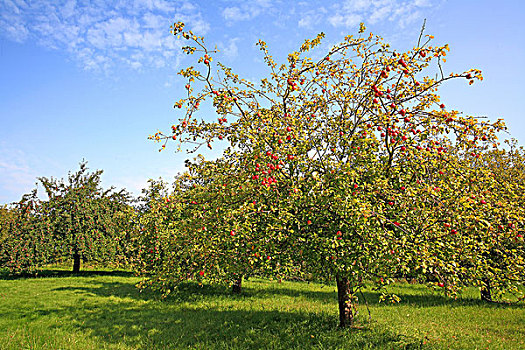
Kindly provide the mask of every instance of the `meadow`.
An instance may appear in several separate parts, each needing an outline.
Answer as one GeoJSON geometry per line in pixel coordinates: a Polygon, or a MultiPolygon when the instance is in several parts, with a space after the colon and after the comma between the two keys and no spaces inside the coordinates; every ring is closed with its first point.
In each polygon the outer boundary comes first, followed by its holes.
{"type": "Polygon", "coordinates": [[[253,278],[246,281],[242,295],[232,295],[227,287],[190,284],[181,285],[177,293],[164,299],[152,291],[140,291],[135,286],[141,279],[126,271],[84,271],[74,275],[61,269],[43,270],[37,278],[12,278],[5,274],[0,278],[0,349],[310,349],[525,349],[525,307],[523,303],[511,305],[489,304],[478,301],[479,291],[474,288],[467,290],[455,300],[441,295],[422,285],[398,282],[388,290],[402,297],[398,304],[379,303],[379,294],[367,289],[360,298],[361,305],[358,324],[348,330],[337,329],[337,304],[335,286],[303,282],[275,281],[253,278]],[[370,321],[364,298],[368,304],[371,317],[370,321]]]}

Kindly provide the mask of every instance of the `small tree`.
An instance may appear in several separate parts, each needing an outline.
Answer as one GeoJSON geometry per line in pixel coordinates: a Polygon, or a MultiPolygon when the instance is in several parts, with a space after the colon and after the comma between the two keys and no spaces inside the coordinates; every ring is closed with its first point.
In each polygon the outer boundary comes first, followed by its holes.
{"type": "Polygon", "coordinates": [[[117,214],[127,209],[128,194],[123,190],[114,193],[113,188],[103,190],[100,185],[102,169],[89,174],[86,162],[82,162],[78,171],[74,173],[69,173],[67,180],[42,177],[38,178],[44,187],[49,199],[44,203],[45,213],[51,223],[54,244],[61,257],[67,257],[73,259],[73,272],[79,272],[81,261],[109,261],[115,258],[120,238],[118,220],[115,220],[117,214]]]}

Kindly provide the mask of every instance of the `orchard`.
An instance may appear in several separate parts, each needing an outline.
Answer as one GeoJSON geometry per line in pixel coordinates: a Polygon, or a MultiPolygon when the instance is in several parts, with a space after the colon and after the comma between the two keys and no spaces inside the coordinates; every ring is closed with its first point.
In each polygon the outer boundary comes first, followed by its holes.
{"type": "MultiPolygon", "coordinates": [[[[169,141],[177,143],[178,149],[193,153],[216,144],[224,151],[217,160],[206,160],[202,155],[188,161],[188,172],[180,178],[173,196],[165,196],[165,210],[176,212],[176,221],[167,224],[165,243],[170,249],[159,257],[162,267],[149,282],[168,292],[176,282],[192,279],[202,282],[236,281],[256,270],[279,278],[303,276],[337,284],[340,327],[353,324],[358,311],[359,291],[370,281],[381,290],[398,276],[420,277],[431,286],[452,295],[466,284],[480,285],[486,290],[500,293],[515,289],[523,280],[523,213],[518,204],[523,188],[510,189],[492,164],[505,155],[499,152],[497,134],[505,130],[503,120],[491,121],[462,114],[442,102],[437,90],[451,79],[464,80],[467,86],[483,79],[480,70],[472,69],[459,73],[445,73],[444,66],[449,47],[432,45],[432,37],[421,33],[413,50],[399,52],[361,26],[358,36],[349,36],[326,52],[318,52],[323,34],[306,41],[281,64],[275,62],[265,42],[257,42],[270,74],[257,84],[236,75],[233,70],[214,60],[217,51],[208,49],[203,38],[184,30],[184,24],[179,22],[172,26],[172,33],[187,40],[184,52],[195,57],[195,64],[179,73],[186,81],[187,96],[174,104],[181,117],[168,133],[158,132],[150,137],[166,147],[169,141]],[[199,111],[207,103],[216,111],[217,119],[202,118],[199,111]]],[[[396,301],[397,296],[384,294],[385,299],[396,301]]]]}
{"type": "Polygon", "coordinates": [[[143,277],[138,287],[156,289],[166,297],[184,283],[231,285],[233,293],[242,293],[242,281],[252,276],[336,284],[340,328],[355,324],[364,296],[363,289],[370,286],[381,293],[381,301],[396,302],[401,298],[388,292],[389,285],[401,279],[414,279],[443,294],[454,297],[465,287],[479,286],[481,300],[500,301],[513,294],[513,300],[522,300],[525,275],[525,150],[511,140],[501,145],[497,138],[506,130],[505,123],[462,114],[440,98],[439,89],[451,80],[460,80],[468,86],[483,79],[481,71],[473,68],[459,73],[446,72],[445,62],[449,47],[433,45],[433,38],[421,31],[413,48],[401,53],[360,25],[359,32],[327,50],[322,49],[323,33],[306,41],[282,63],[276,62],[264,40],[257,43],[269,74],[258,83],[243,78],[215,59],[220,55],[180,22],[173,24],[172,33],[188,42],[182,49],[194,63],[180,72],[187,95],[173,105],[180,119],[166,132],[159,131],[149,138],[161,144],[161,150],[173,146],[192,155],[186,161],[187,172],[177,175],[173,184],[153,179],[136,202],[125,191],[101,188],[101,170],[90,172],[85,162],[65,179],[39,177],[48,199],[40,200],[36,189],[13,205],[0,208],[0,266],[13,274],[32,273],[49,264],[72,260],[73,272],[80,272],[81,262],[130,266],[143,277]],[[219,157],[206,159],[206,149],[219,149],[219,157]],[[203,112],[212,108],[213,118],[203,112]]]}

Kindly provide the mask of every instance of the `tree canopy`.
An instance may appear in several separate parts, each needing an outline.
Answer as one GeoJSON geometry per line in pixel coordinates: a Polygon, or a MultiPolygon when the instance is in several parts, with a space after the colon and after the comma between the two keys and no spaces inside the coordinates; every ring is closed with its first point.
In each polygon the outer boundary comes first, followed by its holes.
{"type": "MultiPolygon", "coordinates": [[[[224,152],[217,160],[207,160],[201,155],[187,162],[188,173],[181,178],[173,198],[165,197],[169,204],[185,217],[169,235],[172,242],[187,236],[182,246],[191,264],[185,264],[184,274],[173,273],[181,268],[180,259],[166,259],[165,264],[172,269],[159,279],[231,280],[233,276],[247,274],[256,266],[267,266],[266,272],[305,274],[319,280],[336,280],[340,294],[340,326],[351,324],[357,311],[357,293],[366,281],[374,281],[380,288],[397,276],[422,276],[448,293],[454,293],[467,281],[487,281],[487,269],[478,267],[484,264],[492,243],[487,232],[501,224],[501,216],[493,214],[502,202],[496,195],[498,180],[485,158],[498,148],[497,133],[506,129],[502,119],[492,122],[447,108],[437,93],[440,86],[453,79],[465,79],[469,85],[482,78],[481,71],[472,69],[459,73],[444,74],[448,46],[432,46],[432,37],[421,32],[414,48],[406,52],[399,52],[361,26],[358,37],[349,36],[326,52],[317,52],[324,34],[307,41],[282,64],[275,63],[264,40],[257,42],[270,73],[257,84],[236,75],[233,70],[214,60],[217,51],[208,49],[203,38],[184,30],[184,24],[179,22],[172,26],[172,33],[189,41],[182,51],[196,56],[194,65],[179,72],[187,81],[187,96],[174,104],[182,113],[178,123],[172,125],[170,133],[157,132],[150,138],[162,143],[163,150],[169,141],[178,143],[178,149],[194,153],[217,142],[224,152]],[[216,120],[200,117],[199,110],[209,102],[217,114],[216,120]]],[[[523,214],[509,202],[505,202],[506,213],[513,215],[516,227],[523,229],[523,214]]],[[[513,254],[503,253],[508,262],[513,254]]],[[[516,235],[503,238],[515,241],[516,235]]],[[[523,239],[516,242],[523,248],[523,239]]]]}

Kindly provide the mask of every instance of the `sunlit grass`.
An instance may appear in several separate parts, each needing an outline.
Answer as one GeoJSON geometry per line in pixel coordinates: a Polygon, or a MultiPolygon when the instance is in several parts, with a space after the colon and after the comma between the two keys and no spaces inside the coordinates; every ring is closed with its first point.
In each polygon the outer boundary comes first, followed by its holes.
{"type": "Polygon", "coordinates": [[[188,284],[166,300],[162,300],[154,293],[138,291],[134,286],[140,279],[127,272],[85,272],[78,276],[71,276],[68,272],[53,270],[42,273],[50,277],[0,280],[0,349],[221,349],[378,349],[418,348],[459,349],[525,349],[525,305],[506,306],[480,303],[477,299],[479,292],[473,289],[466,292],[457,300],[446,298],[420,285],[398,284],[391,289],[403,298],[400,304],[378,304],[378,293],[365,291],[373,322],[367,323],[368,314],[365,306],[360,308],[360,322],[356,327],[345,330],[337,329],[337,311],[335,287],[311,283],[289,282],[280,283],[259,279],[251,279],[244,283],[243,295],[233,297],[227,288],[188,284]]]}

